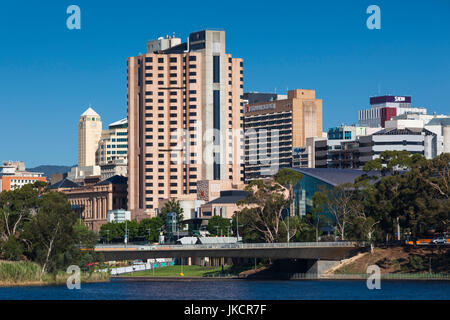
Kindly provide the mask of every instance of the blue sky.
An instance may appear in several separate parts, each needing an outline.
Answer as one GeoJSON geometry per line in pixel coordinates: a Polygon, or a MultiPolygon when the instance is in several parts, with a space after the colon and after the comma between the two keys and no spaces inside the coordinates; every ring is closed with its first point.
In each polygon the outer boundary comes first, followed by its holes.
{"type": "Polygon", "coordinates": [[[379,0],[363,1],[216,1],[75,1],[28,1],[24,4],[9,0],[0,7],[0,108],[2,120],[0,146],[0,160],[24,160],[28,167],[44,164],[72,165],[77,163],[77,123],[80,115],[90,104],[101,115],[104,126],[126,116],[126,57],[145,53],[147,40],[174,33],[185,41],[190,32],[208,28],[217,28],[226,30],[227,52],[244,59],[244,91],[275,92],[284,94],[288,88],[315,89],[317,97],[323,99],[324,129],[343,123],[357,123],[357,110],[368,106],[370,96],[381,94],[412,95],[412,105],[428,107],[429,112],[450,113],[450,0],[423,1],[379,0]],[[66,25],[66,7],[76,3],[81,9],[81,30],[67,30],[66,25]],[[366,9],[371,3],[381,7],[381,30],[368,30],[366,9]]]}

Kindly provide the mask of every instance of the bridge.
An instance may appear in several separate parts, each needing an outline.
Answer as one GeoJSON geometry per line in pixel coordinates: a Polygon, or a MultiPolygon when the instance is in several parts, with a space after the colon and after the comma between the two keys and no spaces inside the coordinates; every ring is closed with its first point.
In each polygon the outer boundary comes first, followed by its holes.
{"type": "Polygon", "coordinates": [[[307,242],[285,243],[253,243],[186,245],[97,245],[94,250],[97,252],[102,253],[106,261],[119,260],[127,260],[165,258],[184,258],[188,257],[197,258],[205,257],[216,258],[269,258],[274,260],[291,259],[321,260],[338,261],[353,255],[365,248],[367,244],[360,242],[354,242],[345,241],[341,242],[307,242]]]}

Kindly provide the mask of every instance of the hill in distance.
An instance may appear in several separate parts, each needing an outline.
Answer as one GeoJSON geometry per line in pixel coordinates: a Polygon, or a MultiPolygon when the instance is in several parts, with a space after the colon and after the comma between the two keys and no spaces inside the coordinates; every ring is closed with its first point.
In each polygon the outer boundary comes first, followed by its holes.
{"type": "Polygon", "coordinates": [[[74,167],[77,165],[69,166],[49,165],[42,165],[32,168],[28,168],[25,170],[32,172],[39,172],[43,173],[45,177],[50,178],[51,174],[61,173],[65,173],[70,171],[72,167],[74,167]]]}

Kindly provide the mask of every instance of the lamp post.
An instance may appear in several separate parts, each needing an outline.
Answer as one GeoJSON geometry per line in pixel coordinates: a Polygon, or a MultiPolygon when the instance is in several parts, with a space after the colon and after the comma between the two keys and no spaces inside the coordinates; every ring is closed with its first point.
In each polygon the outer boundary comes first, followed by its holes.
{"type": "Polygon", "coordinates": [[[125,232],[125,236],[124,240],[125,244],[125,248],[127,248],[128,237],[127,224],[127,220],[125,220],[126,224],[125,232]]]}
{"type": "Polygon", "coordinates": [[[107,230],[106,229],[107,237],[107,245],[109,242],[109,232],[111,231],[107,230]]]}
{"type": "Polygon", "coordinates": [[[290,219],[290,209],[288,212],[288,219],[287,230],[288,228],[287,233],[287,242],[289,246],[290,238],[290,229],[289,225],[290,219]]]}

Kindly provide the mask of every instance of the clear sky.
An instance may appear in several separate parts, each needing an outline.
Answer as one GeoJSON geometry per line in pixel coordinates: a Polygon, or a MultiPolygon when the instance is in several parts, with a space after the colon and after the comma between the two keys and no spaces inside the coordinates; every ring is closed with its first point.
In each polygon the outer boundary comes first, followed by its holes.
{"type": "Polygon", "coordinates": [[[369,97],[378,94],[412,95],[412,106],[425,106],[430,112],[450,113],[450,0],[421,1],[382,0],[284,1],[210,1],[103,1],[3,1],[0,10],[0,112],[1,119],[0,160],[23,160],[28,168],[43,164],[74,165],[77,161],[77,124],[80,114],[90,105],[101,115],[104,128],[110,123],[126,117],[126,57],[146,52],[146,41],[174,32],[185,41],[190,32],[210,28],[226,30],[226,52],[244,59],[244,91],[275,92],[285,95],[287,88],[315,89],[317,97],[323,99],[323,112],[324,129],[343,123],[350,124],[357,123],[357,110],[369,106],[369,97]],[[75,4],[81,8],[81,30],[68,30],[66,26],[67,6],[75,4]],[[381,30],[368,30],[366,9],[371,3],[381,7],[381,30]]]}

